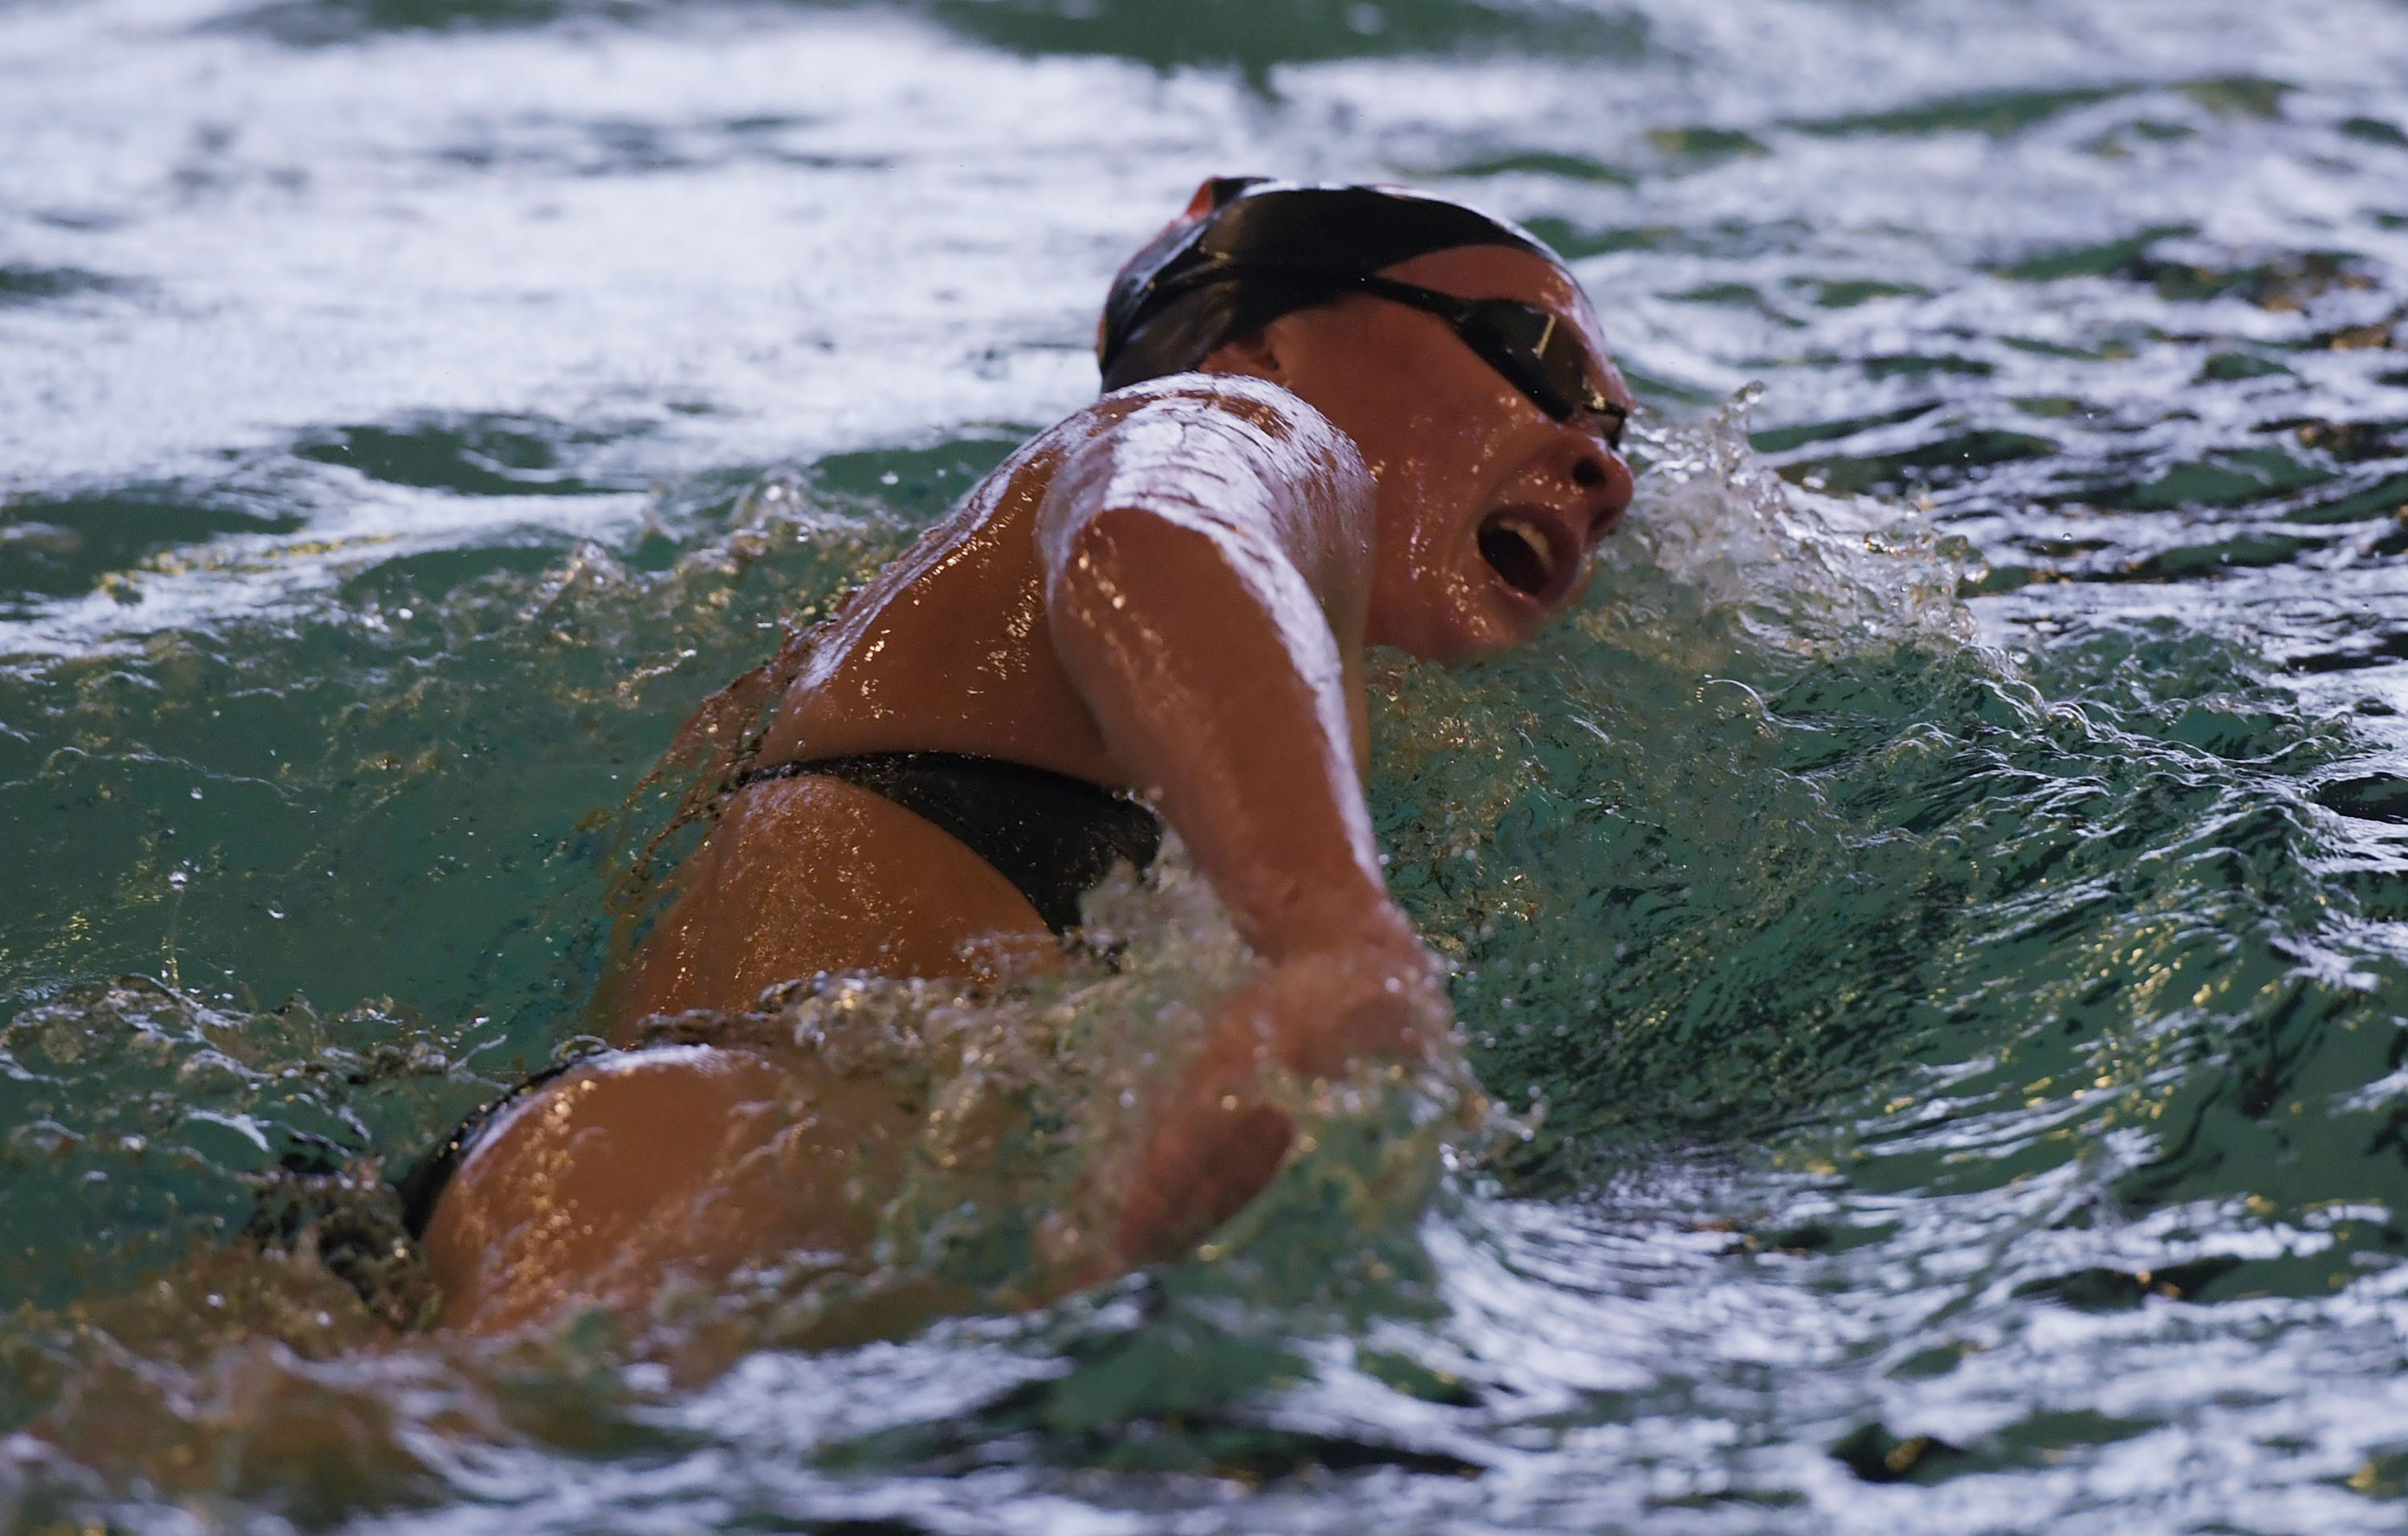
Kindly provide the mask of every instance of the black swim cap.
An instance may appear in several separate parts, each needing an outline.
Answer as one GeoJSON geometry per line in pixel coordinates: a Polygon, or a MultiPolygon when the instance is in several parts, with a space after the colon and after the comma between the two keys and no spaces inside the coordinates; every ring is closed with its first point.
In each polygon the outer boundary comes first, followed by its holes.
{"type": "Polygon", "coordinates": [[[1354,280],[1420,254],[1464,246],[1502,246],[1533,252],[1561,267],[1562,259],[1535,237],[1512,224],[1455,203],[1404,190],[1357,185],[1302,185],[1247,176],[1205,181],[1185,213],[1128,261],[1113,281],[1099,331],[1096,352],[1105,391],[1196,367],[1215,347],[1292,311],[1328,301],[1354,280]]]}

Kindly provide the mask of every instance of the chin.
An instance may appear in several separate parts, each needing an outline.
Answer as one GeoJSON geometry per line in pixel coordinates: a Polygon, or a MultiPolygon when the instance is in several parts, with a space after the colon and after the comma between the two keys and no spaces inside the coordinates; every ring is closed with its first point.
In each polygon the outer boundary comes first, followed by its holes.
{"type": "Polygon", "coordinates": [[[1507,633],[1491,631],[1477,640],[1466,643],[1442,663],[1450,667],[1460,667],[1489,659],[1527,645],[1537,639],[1540,627],[1534,624],[1507,633]]]}
{"type": "Polygon", "coordinates": [[[1541,614],[1457,613],[1427,618],[1411,633],[1395,635],[1384,641],[1406,651],[1416,659],[1453,668],[1468,666],[1526,644],[1536,638],[1546,615],[1541,614]]]}
{"type": "Polygon", "coordinates": [[[1445,573],[1433,580],[1429,572],[1390,572],[1390,581],[1375,584],[1369,641],[1401,650],[1416,659],[1456,668],[1491,657],[1533,641],[1561,603],[1516,589],[1474,551],[1443,567],[1445,573]]]}

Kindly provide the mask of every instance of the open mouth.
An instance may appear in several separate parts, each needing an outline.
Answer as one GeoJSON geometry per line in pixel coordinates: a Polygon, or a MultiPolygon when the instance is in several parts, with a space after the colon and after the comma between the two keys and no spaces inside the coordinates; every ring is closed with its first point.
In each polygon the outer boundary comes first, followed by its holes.
{"type": "Polygon", "coordinates": [[[1490,514],[1478,528],[1477,546],[1484,561],[1508,586],[1534,601],[1550,601],[1568,587],[1578,560],[1551,521],[1541,521],[1522,510],[1509,510],[1490,514]]]}

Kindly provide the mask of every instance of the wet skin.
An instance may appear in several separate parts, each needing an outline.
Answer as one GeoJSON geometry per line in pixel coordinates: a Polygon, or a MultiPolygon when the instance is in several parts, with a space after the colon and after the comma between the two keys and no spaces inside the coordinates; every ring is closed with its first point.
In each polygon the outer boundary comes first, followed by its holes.
{"type": "MultiPolygon", "coordinates": [[[[1588,553],[1622,516],[1632,487],[1605,420],[1553,421],[1427,313],[1354,295],[1279,320],[1214,352],[1200,371],[1115,392],[1026,445],[843,610],[782,697],[758,760],[765,765],[894,749],[979,753],[1149,793],[1262,962],[1253,980],[1219,1004],[1194,1057],[1151,1104],[1109,1263],[1123,1269],[1179,1251],[1256,1194],[1284,1156],[1291,1127],[1253,1093],[1268,1061],[1309,1077],[1342,1074],[1354,1060],[1452,1050],[1440,975],[1383,884],[1365,803],[1367,645],[1457,664],[1524,643],[1580,592],[1588,553]]],[[[517,1100],[466,1160],[424,1235],[450,1325],[497,1331],[541,1320],[570,1300],[640,1308],[674,1275],[706,1285],[787,1249],[855,1247],[837,1190],[920,1128],[898,1094],[832,1073],[805,1052],[695,1048],[605,1057],[517,1100]]],[[[958,977],[1047,961],[1056,943],[1024,897],[978,855],[908,811],[849,783],[802,776],[747,786],[674,878],[676,896],[626,971],[620,1041],[658,1012],[752,1008],[768,986],[823,970],[958,977]]],[[[1397,264],[1385,276],[1462,295],[1541,303],[1579,328],[1606,397],[1629,405],[1578,286],[1539,257],[1500,248],[1459,248],[1397,264]]]]}

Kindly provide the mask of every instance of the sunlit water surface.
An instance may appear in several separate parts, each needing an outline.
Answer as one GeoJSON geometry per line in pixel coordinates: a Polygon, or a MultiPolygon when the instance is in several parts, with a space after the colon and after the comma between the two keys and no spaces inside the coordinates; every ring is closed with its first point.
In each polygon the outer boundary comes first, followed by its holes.
{"type": "Polygon", "coordinates": [[[21,1528],[943,1532],[2395,1531],[2408,1490],[2408,12],[2395,3],[1442,0],[898,0],[882,6],[584,0],[24,0],[0,5],[0,1510],[21,1528]],[[1395,887],[1441,953],[1493,1115],[1470,1127],[1444,1084],[1369,1082],[1302,1105],[1317,1146],[1205,1256],[1065,1305],[874,1337],[891,1287],[932,1281],[1007,1297],[1127,1141],[1122,1094],[1241,956],[1180,862],[1096,911],[1126,955],[988,995],[836,984],[746,1028],[847,1026],[954,1114],[904,1170],[873,1276],[754,1275],[745,1291],[483,1351],[402,1330],[426,1301],[376,1180],[524,1069],[580,1048],[618,878],[677,787],[638,784],[691,706],[898,548],[1020,438],[1092,394],[1092,313],[1111,267],[1209,172],[1420,180],[1526,219],[1575,259],[1654,417],[1641,498],[1584,608],[1534,652],[1454,676],[1387,660],[1375,677],[1376,813],[1395,887]],[[329,1263],[383,1270],[374,1314],[329,1263]]]}

